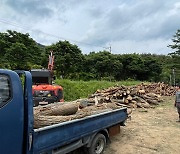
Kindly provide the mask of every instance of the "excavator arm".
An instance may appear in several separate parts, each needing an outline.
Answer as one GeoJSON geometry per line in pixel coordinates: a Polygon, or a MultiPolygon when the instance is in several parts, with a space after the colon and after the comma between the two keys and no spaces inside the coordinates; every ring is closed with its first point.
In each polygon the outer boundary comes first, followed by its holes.
{"type": "Polygon", "coordinates": [[[50,51],[49,60],[48,65],[48,69],[51,73],[52,74],[53,74],[54,64],[54,58],[53,51],[50,51]]]}

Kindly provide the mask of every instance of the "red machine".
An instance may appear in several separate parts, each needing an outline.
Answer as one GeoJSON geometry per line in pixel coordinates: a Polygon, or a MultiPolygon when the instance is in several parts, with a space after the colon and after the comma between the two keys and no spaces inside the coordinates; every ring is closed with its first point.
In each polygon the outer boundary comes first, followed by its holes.
{"type": "Polygon", "coordinates": [[[63,89],[61,86],[57,85],[53,85],[52,82],[54,77],[53,72],[54,64],[54,60],[53,51],[50,51],[48,66],[48,69],[35,69],[31,70],[33,86],[32,85],[32,90],[33,96],[34,106],[50,104],[51,103],[58,102],[62,102],[64,101],[63,96],[63,89]]]}

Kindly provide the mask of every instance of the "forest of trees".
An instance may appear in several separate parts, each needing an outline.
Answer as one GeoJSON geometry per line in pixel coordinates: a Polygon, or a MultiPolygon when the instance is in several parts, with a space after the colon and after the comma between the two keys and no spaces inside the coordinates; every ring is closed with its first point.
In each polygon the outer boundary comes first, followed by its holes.
{"type": "Polygon", "coordinates": [[[60,41],[49,46],[44,46],[39,44],[31,38],[29,34],[23,34],[15,31],[7,30],[9,31],[0,34],[0,68],[15,69],[20,69],[29,70],[33,68],[47,68],[49,51],[53,50],[55,57],[55,74],[59,77],[76,80],[108,80],[112,81],[127,80],[134,80],[159,82],[164,82],[172,84],[172,85],[180,83],[180,29],[176,32],[172,39],[172,45],[168,45],[168,47],[172,48],[172,52],[167,55],[145,54],[113,54],[107,51],[101,51],[95,52],[93,51],[88,54],[83,54],[79,47],[67,41],[60,41]]]}

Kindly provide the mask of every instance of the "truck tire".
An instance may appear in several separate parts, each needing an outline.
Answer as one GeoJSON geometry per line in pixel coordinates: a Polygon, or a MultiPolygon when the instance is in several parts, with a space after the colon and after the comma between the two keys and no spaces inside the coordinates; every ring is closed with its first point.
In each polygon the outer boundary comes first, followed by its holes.
{"type": "Polygon", "coordinates": [[[106,144],[106,138],[102,133],[101,135],[100,133],[96,135],[92,141],[91,145],[88,149],[88,153],[91,154],[102,154],[105,148],[106,144]]]}

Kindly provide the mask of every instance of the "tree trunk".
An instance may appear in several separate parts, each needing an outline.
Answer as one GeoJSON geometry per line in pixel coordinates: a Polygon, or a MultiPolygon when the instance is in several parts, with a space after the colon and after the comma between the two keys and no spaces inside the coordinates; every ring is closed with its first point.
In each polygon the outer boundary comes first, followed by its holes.
{"type": "Polygon", "coordinates": [[[65,103],[59,103],[51,104],[44,106],[39,106],[34,108],[34,114],[36,115],[51,116],[55,116],[60,115],[62,116],[75,114],[78,110],[78,105],[80,104],[76,103],[71,103],[73,102],[69,103],[71,102],[67,103],[69,102],[65,103]]]}

